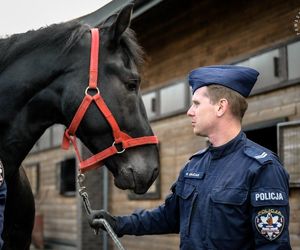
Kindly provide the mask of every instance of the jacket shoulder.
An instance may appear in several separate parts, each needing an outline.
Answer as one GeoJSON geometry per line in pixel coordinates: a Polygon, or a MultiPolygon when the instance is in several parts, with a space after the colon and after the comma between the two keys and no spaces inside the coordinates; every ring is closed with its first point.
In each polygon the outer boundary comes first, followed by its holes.
{"type": "Polygon", "coordinates": [[[247,139],[246,143],[244,147],[244,153],[245,155],[259,163],[261,165],[263,165],[270,162],[274,162],[279,161],[277,155],[276,155],[270,150],[248,139],[247,139]]]}

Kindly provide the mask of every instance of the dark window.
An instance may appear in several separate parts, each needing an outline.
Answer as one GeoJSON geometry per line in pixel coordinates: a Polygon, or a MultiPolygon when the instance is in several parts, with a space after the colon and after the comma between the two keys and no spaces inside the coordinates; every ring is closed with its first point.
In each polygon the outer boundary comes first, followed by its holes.
{"type": "Polygon", "coordinates": [[[63,161],[59,164],[60,170],[60,175],[59,182],[60,180],[59,186],[60,194],[63,195],[69,196],[73,196],[75,195],[76,187],[76,162],[75,158],[70,158],[72,159],[67,159],[63,161]]]}
{"type": "Polygon", "coordinates": [[[262,146],[267,148],[275,153],[277,153],[277,130],[276,125],[268,127],[262,128],[261,128],[245,131],[247,138],[261,145],[262,146]]]}

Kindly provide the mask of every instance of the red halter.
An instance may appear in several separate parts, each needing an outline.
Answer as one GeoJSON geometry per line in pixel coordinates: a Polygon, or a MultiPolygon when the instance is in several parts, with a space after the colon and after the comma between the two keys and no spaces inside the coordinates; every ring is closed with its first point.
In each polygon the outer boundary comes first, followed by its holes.
{"type": "Polygon", "coordinates": [[[114,117],[105,103],[97,86],[98,70],[99,39],[99,30],[94,27],[91,31],[91,51],[90,64],[89,85],[85,91],[85,96],[74,117],[69,127],[65,131],[63,138],[62,148],[68,150],[71,142],[73,145],[77,156],[79,160],[80,171],[83,172],[103,165],[101,161],[113,155],[123,153],[128,148],[148,144],[157,144],[158,140],[156,136],[147,136],[135,138],[130,137],[129,135],[121,131],[114,117]],[[114,139],[114,141],[111,146],[85,160],[82,160],[77,146],[75,133],[80,123],[88,108],[93,101],[95,102],[97,106],[111,126],[114,139]],[[122,150],[120,151],[116,148],[115,144],[122,144],[122,150]],[[92,96],[87,92],[94,89],[97,93],[92,96]]]}

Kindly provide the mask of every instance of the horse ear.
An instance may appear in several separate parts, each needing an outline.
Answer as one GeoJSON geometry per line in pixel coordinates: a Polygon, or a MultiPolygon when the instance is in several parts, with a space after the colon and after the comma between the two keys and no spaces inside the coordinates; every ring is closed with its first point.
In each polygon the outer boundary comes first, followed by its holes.
{"type": "MultiPolygon", "coordinates": [[[[103,7],[102,7],[97,10],[93,12],[83,16],[77,18],[69,21],[75,21],[80,23],[84,25],[85,24],[90,26],[91,27],[97,27],[101,28],[103,23],[106,26],[111,26],[116,20],[118,15],[116,14],[109,16],[108,15],[107,9],[106,9],[103,7]]],[[[132,1],[121,10],[120,13],[122,12],[129,7],[131,9],[133,8],[134,2],[135,1],[132,1]]]]}
{"type": "Polygon", "coordinates": [[[104,23],[106,24],[109,19],[113,20],[113,22],[109,29],[110,42],[113,44],[117,44],[119,41],[121,36],[130,25],[132,12],[133,6],[133,4],[130,4],[126,6],[120,11],[115,20],[108,18],[108,20],[104,23]]]}
{"type": "Polygon", "coordinates": [[[118,14],[114,14],[112,15],[105,20],[102,25],[98,25],[101,29],[101,27],[105,27],[107,28],[111,26],[115,23],[118,16],[118,14]]]}

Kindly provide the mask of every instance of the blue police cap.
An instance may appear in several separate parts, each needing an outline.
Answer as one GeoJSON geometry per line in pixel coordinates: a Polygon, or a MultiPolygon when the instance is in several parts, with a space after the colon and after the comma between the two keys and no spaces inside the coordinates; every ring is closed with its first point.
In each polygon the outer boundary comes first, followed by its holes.
{"type": "Polygon", "coordinates": [[[198,88],[214,84],[222,85],[240,93],[243,97],[248,97],[257,79],[259,72],[251,68],[247,67],[238,66],[232,65],[216,65],[210,66],[202,67],[195,69],[189,73],[189,83],[192,88],[193,94],[198,88]]]}

